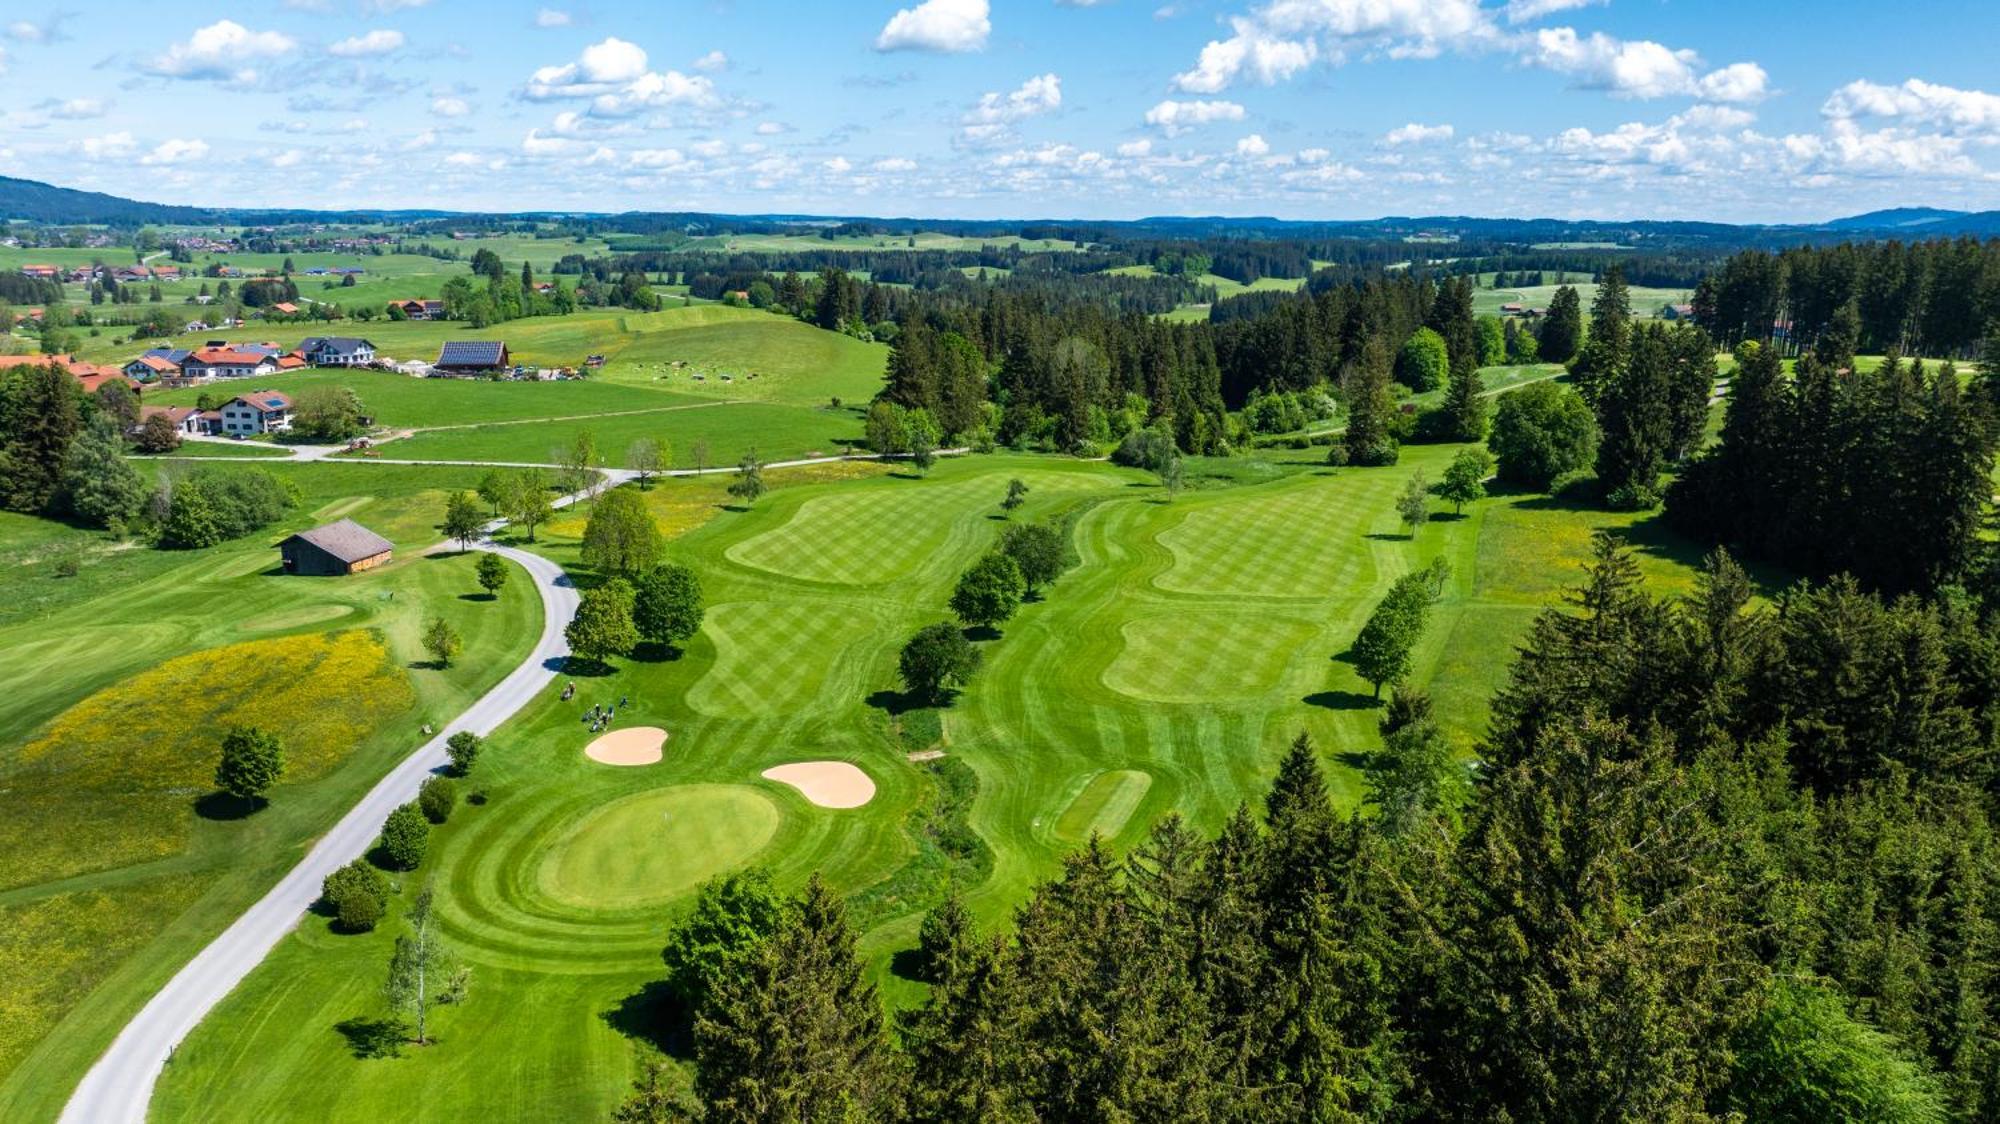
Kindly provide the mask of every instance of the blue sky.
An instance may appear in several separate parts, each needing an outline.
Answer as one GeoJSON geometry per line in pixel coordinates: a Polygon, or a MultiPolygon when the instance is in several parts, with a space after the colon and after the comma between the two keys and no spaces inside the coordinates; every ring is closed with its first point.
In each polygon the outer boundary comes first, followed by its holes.
{"type": "Polygon", "coordinates": [[[11,0],[0,18],[0,172],[160,201],[223,205],[430,206],[466,209],[695,210],[972,217],[1133,217],[1170,213],[1355,218],[1404,213],[1805,222],[1889,205],[2000,208],[2000,94],[1989,48],[2000,39],[2000,8],[1989,3],[1736,0],[848,0],[841,3],[446,0],[277,0],[231,8],[125,0],[36,8],[11,0]]]}

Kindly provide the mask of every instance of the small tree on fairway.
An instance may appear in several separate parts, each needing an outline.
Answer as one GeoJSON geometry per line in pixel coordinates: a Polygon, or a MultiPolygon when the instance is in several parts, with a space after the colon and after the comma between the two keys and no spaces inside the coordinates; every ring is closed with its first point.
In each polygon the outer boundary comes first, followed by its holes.
{"type": "Polygon", "coordinates": [[[420,865],[427,850],[430,829],[429,822],[415,802],[402,804],[392,811],[385,821],[377,846],[386,865],[395,870],[411,870],[420,865]]]}
{"type": "Polygon", "coordinates": [[[1005,553],[995,552],[984,556],[962,575],[950,599],[951,610],[967,625],[991,627],[1012,617],[1026,592],[1023,576],[1015,560],[1005,553]]]}
{"type": "Polygon", "coordinates": [[[919,630],[903,648],[899,657],[899,671],[907,694],[922,700],[941,704],[946,692],[967,682],[979,665],[981,657],[978,650],[959,629],[948,623],[936,623],[919,630]]]}
{"type": "Polygon", "coordinates": [[[1020,478],[1014,478],[1009,480],[1006,495],[1001,504],[1002,509],[1009,512],[1016,510],[1025,502],[1025,496],[1029,493],[1029,488],[1020,478]]]}
{"type": "Polygon", "coordinates": [[[911,438],[911,462],[920,474],[926,474],[936,461],[936,447],[927,429],[920,429],[913,432],[911,438]]]}
{"type": "Polygon", "coordinates": [[[1444,474],[1439,490],[1440,496],[1454,504],[1454,511],[1461,514],[1465,504],[1483,498],[1486,494],[1484,479],[1492,471],[1493,459],[1482,449],[1465,449],[1458,453],[1444,474]]]}
{"type": "Polygon", "coordinates": [[[446,744],[446,750],[453,774],[462,777],[468,775],[475,763],[484,745],[483,739],[479,735],[468,730],[461,730],[451,735],[446,744]]]}
{"type": "Polygon", "coordinates": [[[632,443],[627,450],[626,466],[636,474],[637,480],[642,490],[650,488],[651,478],[662,471],[669,457],[666,444],[658,439],[642,438],[632,443]]]}
{"type": "Polygon", "coordinates": [[[698,477],[705,472],[705,467],[709,457],[709,446],[707,440],[697,439],[690,444],[689,452],[698,477]]]}
{"type": "Polygon", "coordinates": [[[482,554],[476,564],[476,575],[478,583],[485,591],[489,598],[496,598],[499,591],[506,584],[509,574],[505,561],[497,554],[489,552],[482,554]]]}
{"type": "Polygon", "coordinates": [[[473,494],[459,489],[449,495],[441,528],[448,538],[456,540],[460,545],[461,551],[468,550],[472,541],[478,538],[486,519],[473,494]]]}
{"type": "Polygon", "coordinates": [[[664,542],[643,498],[636,491],[621,488],[612,491],[596,504],[586,524],[581,549],[583,564],[604,572],[622,575],[636,574],[654,566],[664,546],[664,542]]]}
{"type": "Polygon", "coordinates": [[[1067,566],[1068,558],[1064,532],[1057,524],[1014,524],[1004,528],[999,549],[1014,561],[1019,570],[1026,591],[1032,593],[1052,583],[1067,566]]]}
{"type": "Polygon", "coordinates": [[[440,993],[447,984],[463,986],[452,978],[458,974],[452,956],[437,932],[431,887],[425,886],[414,898],[406,914],[410,932],[398,937],[392,954],[384,995],[393,1011],[414,1019],[416,1026],[416,1045],[428,1045],[427,1008],[443,1000],[440,993]]]}
{"type": "Polygon", "coordinates": [[[1439,558],[1425,569],[1408,573],[1397,579],[1357,636],[1351,654],[1358,672],[1371,684],[1378,699],[1383,685],[1401,682],[1409,673],[1411,654],[1427,623],[1429,610],[1439,595],[1449,571],[1446,563],[1439,558]]]}
{"type": "Polygon", "coordinates": [[[455,783],[448,777],[434,775],[426,780],[420,789],[418,799],[419,808],[431,824],[442,824],[446,822],[456,806],[458,797],[455,783]]]}
{"type": "Polygon", "coordinates": [[[442,618],[436,618],[429,623],[422,636],[422,642],[427,651],[432,655],[438,668],[448,668],[462,647],[462,640],[456,629],[447,621],[442,618]]]}
{"type": "Polygon", "coordinates": [[[214,781],[220,790],[240,801],[259,799],[280,777],[284,768],[283,746],[277,737],[258,728],[237,726],[224,733],[214,781]]]}
{"type": "Polygon", "coordinates": [[[739,463],[737,477],[727,488],[728,494],[742,502],[745,507],[751,506],[767,490],[761,474],[761,467],[754,450],[747,452],[739,463]]]}
{"type": "Polygon", "coordinates": [[[365,932],[373,929],[385,914],[388,891],[387,881],[380,872],[362,860],[357,859],[328,875],[323,882],[322,898],[334,913],[337,926],[346,932],[365,932]]]}
{"type": "Polygon", "coordinates": [[[594,435],[589,429],[577,432],[569,445],[558,451],[558,463],[561,467],[565,492],[582,492],[591,487],[596,475],[595,470],[600,460],[594,435]]]}
{"type": "Polygon", "coordinates": [[[1429,486],[1424,474],[1420,472],[1411,477],[1395,503],[1406,534],[1412,537],[1429,519],[1429,486]]]}
{"type": "Polygon", "coordinates": [[[1170,502],[1177,496],[1184,483],[1184,463],[1178,453],[1173,453],[1161,466],[1159,472],[1160,483],[1166,492],[1170,502]]]}
{"type": "Polygon", "coordinates": [[[633,593],[630,586],[621,580],[614,580],[603,586],[583,593],[575,616],[565,631],[565,637],[575,655],[602,667],[611,655],[628,653],[638,644],[639,636],[632,620],[633,593]]]}
{"type": "Polygon", "coordinates": [[[668,563],[653,567],[637,584],[632,615],[635,628],[642,639],[677,649],[699,630],[704,614],[703,594],[698,576],[689,567],[668,563]]]}

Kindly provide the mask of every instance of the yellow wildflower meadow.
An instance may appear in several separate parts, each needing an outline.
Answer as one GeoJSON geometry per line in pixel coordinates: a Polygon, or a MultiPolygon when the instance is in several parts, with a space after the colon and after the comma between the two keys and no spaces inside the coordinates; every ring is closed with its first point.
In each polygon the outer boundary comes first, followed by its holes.
{"type": "Polygon", "coordinates": [[[14,755],[0,749],[0,853],[10,857],[0,875],[0,889],[43,882],[179,853],[185,847],[197,799],[211,791],[219,739],[230,725],[255,725],[278,734],[287,749],[283,784],[317,779],[329,773],[359,744],[415,705],[406,676],[371,631],[350,630],[252,641],[181,656],[88,697],[58,716],[14,755]]]}

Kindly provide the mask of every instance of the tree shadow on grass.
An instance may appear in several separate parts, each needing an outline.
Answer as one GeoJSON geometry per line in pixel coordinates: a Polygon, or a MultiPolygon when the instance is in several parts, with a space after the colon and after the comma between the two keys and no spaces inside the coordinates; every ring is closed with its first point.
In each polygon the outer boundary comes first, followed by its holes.
{"type": "Polygon", "coordinates": [[[576,678],[603,678],[611,675],[616,670],[608,662],[572,654],[562,659],[562,673],[576,678]]]}
{"type": "Polygon", "coordinates": [[[463,593],[458,596],[458,600],[472,602],[490,602],[498,599],[496,594],[481,592],[477,593],[463,593]]]}
{"type": "Polygon", "coordinates": [[[934,983],[920,949],[914,948],[904,948],[893,953],[890,963],[891,972],[902,979],[920,983],[934,983]]]}
{"type": "Polygon", "coordinates": [[[1430,522],[1444,522],[1449,523],[1462,521],[1470,517],[1462,512],[1450,512],[1430,515],[1430,522]]]}
{"type": "Polygon", "coordinates": [[[406,666],[412,670],[427,670],[438,671],[445,670],[447,665],[435,659],[429,660],[418,660],[410,661],[406,666]]]}
{"type": "Polygon", "coordinates": [[[913,711],[927,708],[948,706],[956,692],[947,690],[939,700],[919,695],[888,689],[883,689],[870,694],[865,701],[868,706],[882,710],[892,717],[898,717],[913,711]]]}
{"type": "Polygon", "coordinates": [[[1333,710],[1349,711],[1378,709],[1381,704],[1380,700],[1372,696],[1348,691],[1321,691],[1306,696],[1301,700],[1308,705],[1333,710]]]}
{"type": "Polygon", "coordinates": [[[1415,540],[1414,534],[1398,533],[1371,533],[1363,537],[1371,541],[1396,542],[1407,542],[1415,540]]]}
{"type": "Polygon", "coordinates": [[[352,1056],[358,1059],[370,1059],[400,1057],[408,1038],[408,1028],[399,1020],[386,1018],[354,1017],[337,1024],[332,1028],[345,1038],[352,1056]]]}
{"type": "Polygon", "coordinates": [[[639,662],[660,663],[678,661],[684,654],[684,650],[672,644],[648,640],[640,643],[631,653],[631,658],[639,662]]]}
{"type": "Polygon", "coordinates": [[[992,625],[973,625],[965,627],[961,631],[963,636],[969,641],[975,642],[988,641],[996,641],[1002,637],[1002,632],[996,627],[992,625]]]}
{"type": "Polygon", "coordinates": [[[635,992],[624,997],[614,1006],[600,1013],[600,1018],[613,1030],[626,1037],[647,1043],[668,1056],[684,1061],[692,1059],[693,1013],[673,994],[664,981],[654,979],[635,992]]]}
{"type": "Polygon", "coordinates": [[[226,822],[244,819],[265,807],[269,802],[261,797],[244,799],[219,790],[204,795],[193,801],[193,809],[198,816],[211,821],[226,822]]]}
{"type": "Polygon", "coordinates": [[[1335,755],[1338,761],[1349,768],[1364,772],[1374,765],[1377,757],[1374,753],[1358,751],[1345,751],[1335,755]]]}

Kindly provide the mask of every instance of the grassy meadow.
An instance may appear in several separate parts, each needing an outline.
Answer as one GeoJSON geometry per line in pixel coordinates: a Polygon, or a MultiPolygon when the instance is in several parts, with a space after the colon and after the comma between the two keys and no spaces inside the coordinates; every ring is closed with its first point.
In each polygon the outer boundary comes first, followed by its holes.
{"type": "MultiPolygon", "coordinates": [[[[351,937],[310,916],[189,1040],[166,1071],[153,1111],[160,1121],[285,1114],[372,1118],[422,1111],[426,1118],[601,1119],[654,1045],[662,1017],[657,949],[699,879],[740,864],[764,864],[789,888],[817,869],[848,897],[865,953],[892,1004],[916,1002],[922,989],[893,972],[893,953],[913,944],[919,915],[957,881],[982,919],[995,923],[1093,831],[1126,848],[1170,810],[1208,831],[1267,785],[1285,743],[1307,729],[1325,752],[1338,798],[1352,806],[1362,789],[1344,754],[1377,745],[1377,703],[1341,654],[1394,577],[1443,556],[1453,574],[1416,661],[1453,741],[1469,751],[1525,627],[1575,577],[1594,529],[1623,529],[1656,590],[1688,589],[1696,559],[1651,516],[1612,515],[1557,497],[1498,495],[1404,536],[1393,501],[1412,471],[1438,478],[1455,447],[1409,447],[1393,469],[1327,469],[1316,450],[1189,464],[1190,490],[1170,502],[1150,476],[1104,464],[1031,457],[949,458],[924,477],[874,464],[771,473],[775,490],[748,511],[723,507],[722,478],[663,481],[645,496],[676,558],[699,571],[709,606],[703,629],[682,654],[620,660],[564,703],[553,690],[497,732],[470,785],[486,796],[438,832],[425,867],[402,884],[433,883],[442,901],[445,935],[475,972],[468,1002],[438,1011],[438,1045],[381,1056],[379,983],[397,925],[351,937]],[[1031,487],[1018,521],[1072,517],[1078,565],[982,645],[985,667],[948,710],[905,709],[893,670],[900,642],[921,624],[944,619],[950,585],[1007,525],[997,506],[1012,477],[1031,487]],[[672,733],[661,764],[622,769],[589,762],[580,710],[624,697],[617,725],[659,725],[672,733]],[[773,765],[806,760],[850,761],[875,781],[876,797],[858,810],[823,809],[758,774],[773,765]],[[966,824],[980,842],[951,849],[966,824]]],[[[551,524],[539,549],[584,577],[575,543],[582,518],[551,524]]]]}
{"type": "Polygon", "coordinates": [[[521,578],[492,601],[477,598],[470,557],[420,555],[434,541],[445,488],[471,483],[473,471],[342,465],[267,465],[298,484],[306,500],[279,526],[203,552],[169,552],[113,542],[45,520],[0,514],[0,567],[11,595],[0,608],[0,731],[0,848],[11,860],[0,880],[0,1119],[51,1119],[98,1050],[186,957],[264,891],[386,768],[420,742],[419,726],[455,715],[512,666],[536,635],[540,604],[521,578]],[[392,565],[345,579],[298,578],[279,573],[273,544],[287,532],[345,515],[358,519],[396,542],[400,555],[392,565]],[[212,798],[214,756],[222,728],[241,721],[275,729],[288,744],[288,771],[265,808],[250,815],[212,798]],[[434,615],[453,621],[466,641],[462,658],[446,671],[430,668],[418,634],[434,615]]]}

